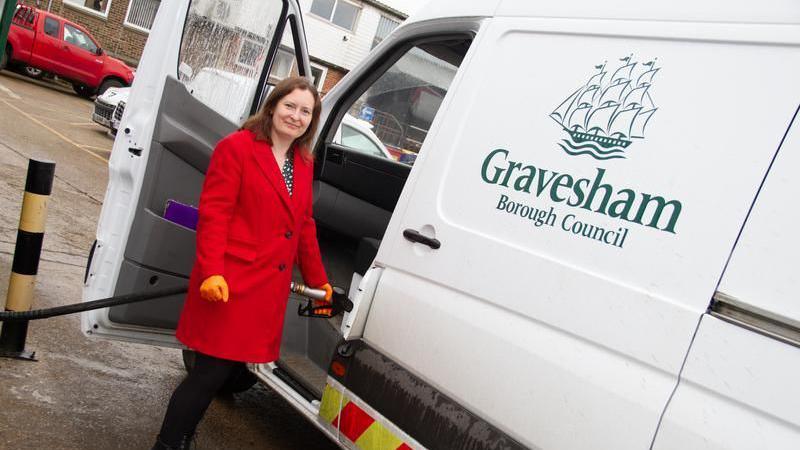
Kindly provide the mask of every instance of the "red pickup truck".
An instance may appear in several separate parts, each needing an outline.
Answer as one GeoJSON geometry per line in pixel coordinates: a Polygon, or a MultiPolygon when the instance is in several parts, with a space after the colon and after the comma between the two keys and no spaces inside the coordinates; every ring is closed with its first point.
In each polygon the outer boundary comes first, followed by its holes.
{"type": "Polygon", "coordinates": [[[8,35],[8,42],[3,59],[0,63],[0,69],[9,64],[29,66],[51,73],[71,82],[76,93],[84,97],[101,94],[111,86],[129,86],[133,80],[134,71],[123,62],[107,55],[88,31],[79,25],[59,16],[28,6],[18,5],[8,35]]]}

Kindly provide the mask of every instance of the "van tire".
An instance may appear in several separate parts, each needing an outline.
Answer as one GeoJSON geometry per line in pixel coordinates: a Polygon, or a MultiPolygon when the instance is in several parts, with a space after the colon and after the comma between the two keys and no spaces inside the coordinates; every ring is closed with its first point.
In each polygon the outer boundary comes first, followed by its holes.
{"type": "Polygon", "coordinates": [[[117,79],[110,78],[103,81],[97,91],[98,96],[103,94],[108,89],[112,87],[122,87],[126,84],[117,79]]]}
{"type": "Polygon", "coordinates": [[[72,86],[75,93],[81,97],[88,99],[92,97],[96,93],[93,89],[85,85],[77,83],[73,83],[72,86]]]}
{"type": "MultiPolygon", "coordinates": [[[[218,394],[231,394],[240,393],[246,391],[256,384],[258,380],[255,375],[248,370],[245,363],[241,363],[237,370],[233,373],[219,390],[218,394]]],[[[185,368],[188,374],[193,369],[195,360],[195,352],[190,350],[183,350],[183,360],[185,368]]]]}

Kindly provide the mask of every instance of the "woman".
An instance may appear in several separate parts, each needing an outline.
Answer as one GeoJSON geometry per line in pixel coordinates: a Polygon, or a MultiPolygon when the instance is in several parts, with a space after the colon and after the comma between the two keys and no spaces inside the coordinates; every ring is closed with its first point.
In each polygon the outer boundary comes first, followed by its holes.
{"type": "Polygon", "coordinates": [[[318,122],[321,107],[318,92],[306,78],[294,77],[280,82],[272,91],[260,111],[245,122],[241,129],[220,141],[211,158],[200,199],[196,259],[176,336],[186,346],[196,351],[195,367],[173,393],[154,449],[188,448],[196,427],[214,396],[227,379],[243,362],[264,363],[278,359],[284,316],[294,261],[298,262],[305,284],[326,290],[328,301],[332,292],[322,264],[312,212],[312,189],[313,163],[310,144],[318,122]]]}

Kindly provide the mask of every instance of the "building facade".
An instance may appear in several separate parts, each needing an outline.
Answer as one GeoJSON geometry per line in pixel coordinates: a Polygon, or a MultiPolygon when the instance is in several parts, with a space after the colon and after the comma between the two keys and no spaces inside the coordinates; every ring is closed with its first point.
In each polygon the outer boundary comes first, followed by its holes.
{"type": "Polygon", "coordinates": [[[313,68],[325,72],[321,85],[321,90],[324,94],[332,87],[350,70],[367,55],[370,50],[407,18],[406,14],[378,1],[370,0],[300,0],[313,68]]]}
{"type": "Polygon", "coordinates": [[[151,26],[161,0],[23,0],[21,3],[41,8],[66,18],[83,26],[90,31],[103,49],[110,55],[120,59],[133,66],[137,65],[144,47],[151,26]]]}
{"type": "MultiPolygon", "coordinates": [[[[299,0],[303,15],[315,83],[323,94],[329,90],[373,48],[406,18],[406,14],[376,0],[299,0]]],[[[45,9],[86,27],[99,42],[100,46],[111,55],[120,59],[132,66],[137,66],[161,0],[22,0],[23,3],[45,9]]],[[[249,59],[258,62],[265,46],[257,39],[240,39],[230,46],[230,57],[236,59],[237,72],[244,72],[249,59]]],[[[236,4],[247,0],[194,0],[210,21],[232,20],[225,15],[237,10],[236,4]]],[[[272,79],[282,78],[296,72],[296,65],[291,47],[292,38],[287,33],[282,40],[282,51],[278,56],[272,70],[272,79]]]]}

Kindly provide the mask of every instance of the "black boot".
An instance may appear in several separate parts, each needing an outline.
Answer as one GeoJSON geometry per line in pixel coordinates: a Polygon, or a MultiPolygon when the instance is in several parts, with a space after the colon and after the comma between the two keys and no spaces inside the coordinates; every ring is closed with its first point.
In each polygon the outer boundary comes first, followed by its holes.
{"type": "Polygon", "coordinates": [[[160,435],[158,436],[155,444],[151,450],[191,450],[194,439],[195,432],[185,434],[181,437],[181,441],[176,446],[172,446],[168,445],[162,441],[160,435]]]}

